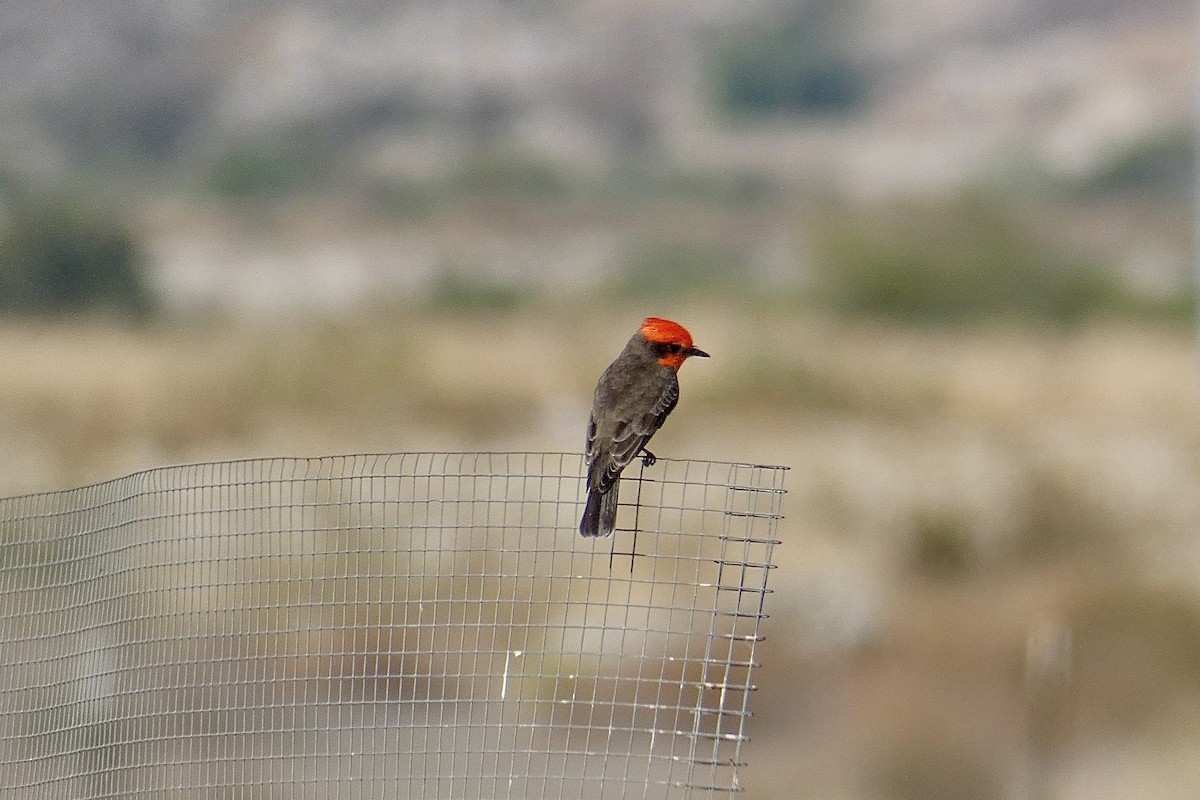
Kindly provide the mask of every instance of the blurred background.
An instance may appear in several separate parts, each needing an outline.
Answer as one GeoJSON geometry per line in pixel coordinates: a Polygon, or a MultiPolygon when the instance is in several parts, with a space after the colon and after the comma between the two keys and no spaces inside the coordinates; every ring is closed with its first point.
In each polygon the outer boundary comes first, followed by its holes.
{"type": "Polygon", "coordinates": [[[683,369],[683,401],[656,440],[658,455],[784,464],[792,468],[745,776],[746,798],[1193,798],[1200,795],[1200,406],[1194,314],[1194,8],[1182,0],[1130,3],[1089,0],[777,0],[293,2],[117,0],[106,4],[0,5],[0,495],[61,488],[184,460],[362,451],[497,449],[578,451],[596,377],[647,314],[679,319],[714,357],[683,369]]]}

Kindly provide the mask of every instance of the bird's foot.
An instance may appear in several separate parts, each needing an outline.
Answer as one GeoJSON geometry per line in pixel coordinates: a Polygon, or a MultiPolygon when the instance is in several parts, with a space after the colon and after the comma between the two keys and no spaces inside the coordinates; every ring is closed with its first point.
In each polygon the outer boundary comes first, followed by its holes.
{"type": "Polygon", "coordinates": [[[648,468],[653,466],[657,462],[657,457],[652,452],[647,449],[643,448],[641,460],[643,467],[648,468]]]}

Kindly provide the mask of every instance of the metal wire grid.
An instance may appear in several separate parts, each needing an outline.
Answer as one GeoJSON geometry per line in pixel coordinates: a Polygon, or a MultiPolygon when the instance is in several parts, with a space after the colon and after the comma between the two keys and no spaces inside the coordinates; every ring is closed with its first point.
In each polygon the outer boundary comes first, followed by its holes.
{"type": "Polygon", "coordinates": [[[737,792],[753,668],[783,491],[783,467],[660,459],[653,468],[626,470],[617,534],[609,540],[579,538],[583,464],[578,455],[531,453],[373,455],[236,461],[156,469],[81,489],[0,500],[0,785],[4,798],[714,798],[737,792]]]}

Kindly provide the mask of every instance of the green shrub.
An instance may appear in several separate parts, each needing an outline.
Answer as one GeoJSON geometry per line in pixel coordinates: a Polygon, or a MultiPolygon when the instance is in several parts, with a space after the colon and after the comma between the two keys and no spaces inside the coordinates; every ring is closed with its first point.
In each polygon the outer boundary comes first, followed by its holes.
{"type": "Polygon", "coordinates": [[[720,205],[737,208],[760,207],[779,200],[779,186],[770,176],[752,171],[709,172],[703,171],[671,171],[661,176],[657,182],[656,190],[659,196],[674,201],[688,201],[720,205]]]}
{"type": "Polygon", "coordinates": [[[498,196],[530,200],[556,199],[569,195],[571,188],[567,175],[556,166],[546,161],[523,154],[485,151],[468,160],[451,179],[452,189],[461,194],[498,196]]]}
{"type": "Polygon", "coordinates": [[[363,182],[358,193],[363,203],[373,211],[393,217],[412,219],[427,218],[439,210],[445,199],[430,183],[402,178],[380,178],[363,182]]]}
{"type": "Polygon", "coordinates": [[[306,136],[293,135],[234,144],[215,160],[210,169],[207,178],[208,188],[219,195],[237,199],[261,200],[278,197],[314,185],[325,175],[331,156],[321,143],[306,136]]]}
{"type": "Polygon", "coordinates": [[[450,268],[443,271],[433,289],[431,300],[434,307],[450,310],[475,312],[508,311],[518,307],[530,296],[530,291],[514,283],[505,283],[480,274],[469,274],[464,270],[450,268]]]}
{"type": "Polygon", "coordinates": [[[846,4],[819,1],[800,4],[780,19],[765,21],[720,44],[714,59],[714,83],[719,105],[731,115],[839,113],[855,110],[863,104],[867,91],[866,73],[845,55],[839,41],[839,34],[845,22],[836,19],[846,4]]]}
{"type": "Polygon", "coordinates": [[[718,243],[659,237],[654,237],[634,250],[619,273],[619,290],[637,296],[684,296],[732,287],[745,280],[745,269],[738,257],[718,243]]]}
{"type": "Polygon", "coordinates": [[[0,310],[19,313],[64,314],[92,308],[104,308],[138,316],[148,314],[152,305],[144,271],[145,259],[140,240],[129,224],[115,215],[76,199],[53,198],[22,201],[16,206],[0,237],[0,310]]]}
{"type": "Polygon", "coordinates": [[[1084,197],[1129,194],[1153,193],[1160,198],[1166,195],[1170,198],[1189,197],[1195,184],[1196,156],[1195,137],[1190,129],[1157,132],[1111,154],[1094,173],[1079,183],[1078,190],[1084,197]]]}
{"type": "Polygon", "coordinates": [[[925,577],[947,580],[962,577],[967,574],[976,566],[979,556],[976,543],[969,527],[959,516],[950,511],[938,509],[927,509],[916,514],[913,522],[912,563],[916,571],[925,577]]]}
{"type": "Polygon", "coordinates": [[[820,299],[844,311],[933,323],[974,321],[991,317],[1023,317],[1066,324],[1104,313],[1126,312],[1140,305],[1112,272],[1057,244],[1045,241],[996,204],[969,198],[949,203],[879,210],[843,212],[816,228],[814,237],[817,249],[816,288],[820,299]]]}

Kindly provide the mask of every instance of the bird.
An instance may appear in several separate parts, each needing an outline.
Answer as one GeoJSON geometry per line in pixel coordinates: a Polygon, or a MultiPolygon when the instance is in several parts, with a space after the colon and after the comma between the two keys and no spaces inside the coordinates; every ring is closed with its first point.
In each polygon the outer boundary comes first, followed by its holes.
{"type": "Polygon", "coordinates": [[[663,318],[647,317],[616,359],[602,373],[596,386],[586,439],[587,498],[579,529],[583,537],[609,537],[614,531],[617,513],[619,481],[623,469],[641,452],[644,466],[652,466],[656,458],[645,446],[677,404],[679,397],[678,370],[689,357],[709,357],[708,353],[694,346],[691,334],[680,324],[663,318]]]}

